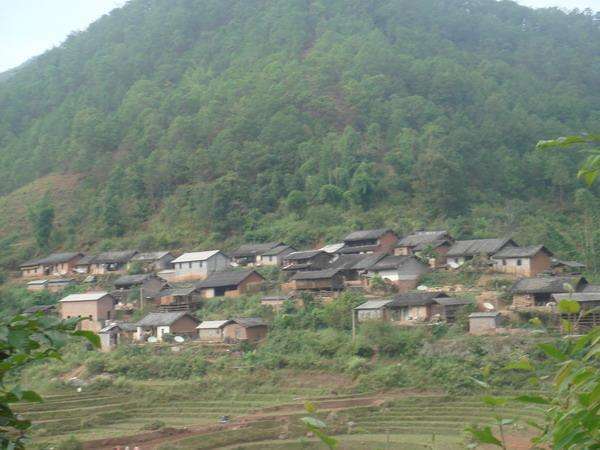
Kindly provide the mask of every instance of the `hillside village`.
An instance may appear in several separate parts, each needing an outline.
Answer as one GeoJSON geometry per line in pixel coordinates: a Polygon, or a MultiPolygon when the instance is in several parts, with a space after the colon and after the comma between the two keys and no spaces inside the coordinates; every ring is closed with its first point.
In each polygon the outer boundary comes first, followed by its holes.
{"type": "MultiPolygon", "coordinates": [[[[446,231],[418,231],[401,238],[391,228],[353,231],[340,241],[315,249],[298,249],[283,242],[245,244],[230,252],[215,250],[187,252],[177,256],[169,251],[139,252],[135,250],[106,252],[86,255],[80,252],[57,253],[20,263],[20,274],[28,290],[57,292],[74,287],[77,292],[65,296],[55,305],[38,305],[23,311],[26,315],[38,312],[58,314],[61,318],[82,317],[81,328],[100,333],[103,350],[108,351],[123,343],[181,342],[192,340],[208,344],[220,343],[259,342],[268,334],[268,323],[260,317],[222,317],[217,320],[200,321],[193,313],[209,301],[229,301],[246,294],[261,295],[261,304],[278,311],[288,304],[300,307],[307,294],[322,302],[332,302],[341,292],[350,290],[363,293],[367,301],[355,308],[352,314],[353,330],[365,321],[385,321],[397,325],[413,326],[455,321],[459,313],[468,314],[470,332],[474,334],[506,332],[506,319],[516,312],[529,311],[550,314],[558,324],[557,302],[568,297],[580,303],[584,311],[600,305],[600,285],[592,285],[581,275],[586,266],[578,262],[560,260],[543,245],[521,246],[511,238],[456,240],[446,231]],[[492,282],[504,285],[506,289],[472,291],[459,283],[430,287],[422,282],[432,276],[465,273],[478,273],[492,282]],[[135,322],[131,316],[141,311],[147,314],[135,322]],[[513,303],[503,301],[504,292],[509,292],[513,303]]],[[[582,327],[600,323],[600,314],[592,313],[575,321],[582,327]]]]}

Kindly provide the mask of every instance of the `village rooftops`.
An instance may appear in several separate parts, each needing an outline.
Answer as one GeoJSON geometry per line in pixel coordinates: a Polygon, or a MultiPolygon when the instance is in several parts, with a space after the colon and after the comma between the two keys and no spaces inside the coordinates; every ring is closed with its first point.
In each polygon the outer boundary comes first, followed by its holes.
{"type": "Polygon", "coordinates": [[[175,287],[168,289],[162,290],[155,294],[153,298],[160,298],[172,296],[175,297],[181,297],[190,295],[198,290],[195,286],[187,286],[185,287],[175,287]]]}
{"type": "Polygon", "coordinates": [[[534,256],[540,252],[545,252],[549,256],[553,255],[545,246],[541,245],[532,245],[534,246],[514,247],[508,247],[504,248],[492,256],[495,259],[523,258],[530,258],[534,256]]]}
{"type": "Polygon", "coordinates": [[[285,256],[284,260],[293,260],[291,261],[310,259],[321,254],[326,253],[320,250],[306,250],[304,251],[299,251],[293,252],[285,256]]]}
{"type": "Polygon", "coordinates": [[[344,238],[344,242],[355,242],[369,240],[374,240],[378,239],[382,236],[389,232],[394,232],[390,229],[386,228],[380,228],[382,229],[362,230],[353,232],[349,234],[344,238]]]}
{"type": "MultiPolygon", "coordinates": [[[[378,271],[376,270],[392,270],[396,269],[401,270],[404,266],[406,271],[411,271],[410,265],[407,263],[413,262],[418,260],[412,256],[407,256],[386,255],[367,269],[378,271]]],[[[415,270],[413,266],[412,270],[415,270]]]]}
{"type": "Polygon", "coordinates": [[[83,266],[92,264],[94,260],[95,256],[96,255],[84,255],[83,257],[78,260],[75,264],[75,266],[83,266]]]}
{"type": "Polygon", "coordinates": [[[270,250],[276,247],[281,246],[286,244],[280,242],[269,242],[265,243],[246,244],[242,245],[237,249],[231,253],[231,256],[235,258],[254,257],[270,250]]]}
{"type": "Polygon", "coordinates": [[[569,288],[565,285],[569,285],[577,291],[579,286],[588,284],[586,278],[575,276],[577,277],[540,277],[524,278],[518,281],[512,286],[511,291],[517,294],[542,294],[565,293],[569,292],[569,288]]]}
{"type": "Polygon", "coordinates": [[[582,292],[600,292],[600,284],[587,284],[582,290],[582,292]]]}
{"type": "Polygon", "coordinates": [[[123,264],[129,262],[138,252],[135,250],[126,250],[124,251],[114,251],[104,252],[97,255],[92,258],[91,263],[94,264],[123,264]]]}
{"type": "Polygon", "coordinates": [[[214,320],[212,321],[203,321],[195,328],[200,329],[218,329],[222,328],[233,321],[229,320],[214,320]]]}
{"type": "Polygon", "coordinates": [[[258,274],[258,272],[251,270],[244,270],[240,271],[234,270],[229,271],[217,272],[210,275],[208,279],[199,282],[194,285],[199,289],[208,288],[215,288],[232,286],[236,286],[243,282],[247,278],[254,273],[258,274]]]}
{"type": "Polygon", "coordinates": [[[61,303],[68,302],[91,301],[95,301],[99,300],[108,295],[111,295],[105,291],[98,291],[96,292],[89,292],[85,293],[71,294],[67,296],[60,300],[61,303]]]}
{"type": "Polygon", "coordinates": [[[298,272],[292,276],[291,280],[312,280],[325,279],[329,279],[338,274],[342,270],[339,268],[330,268],[330,269],[311,271],[298,272]]]}
{"type": "Polygon", "coordinates": [[[157,261],[158,260],[168,255],[170,255],[170,252],[166,251],[157,251],[155,252],[148,252],[140,253],[136,255],[132,258],[132,261],[147,262],[157,261]]]}
{"type": "Polygon", "coordinates": [[[177,263],[193,262],[198,261],[205,261],[222,252],[219,250],[212,250],[208,251],[194,252],[185,253],[170,262],[174,264],[177,263]]]}
{"type": "Polygon", "coordinates": [[[415,248],[415,250],[422,250],[429,246],[436,247],[445,242],[449,242],[449,235],[447,231],[443,230],[436,231],[418,231],[401,239],[395,247],[408,247],[415,248]]]}
{"type": "Polygon", "coordinates": [[[135,323],[127,322],[112,322],[100,330],[99,333],[106,333],[116,328],[118,328],[122,330],[123,331],[134,332],[137,330],[137,326],[135,323]]]}
{"type": "Polygon", "coordinates": [[[197,319],[189,313],[184,311],[178,312],[154,312],[150,313],[140,320],[136,325],[143,328],[148,327],[170,326],[171,325],[184,316],[188,316],[197,322],[197,319]]]}
{"type": "Polygon", "coordinates": [[[56,310],[56,305],[36,305],[30,307],[23,311],[23,314],[28,315],[34,314],[40,312],[47,313],[52,312],[56,310]]]}
{"type": "Polygon", "coordinates": [[[448,251],[447,256],[450,257],[470,257],[480,255],[485,255],[489,256],[495,254],[507,245],[517,246],[513,240],[509,238],[496,238],[492,239],[485,239],[463,240],[456,241],[448,251]]]}
{"type": "Polygon", "coordinates": [[[585,269],[586,265],[580,262],[576,261],[565,260],[561,260],[553,258],[552,261],[552,266],[554,267],[558,267],[562,266],[571,268],[576,269],[585,269]]]}
{"type": "Polygon", "coordinates": [[[66,263],[77,257],[83,256],[83,254],[78,252],[68,252],[64,253],[53,253],[45,257],[41,258],[33,259],[25,262],[20,265],[20,267],[29,267],[43,265],[52,265],[66,263]]]}

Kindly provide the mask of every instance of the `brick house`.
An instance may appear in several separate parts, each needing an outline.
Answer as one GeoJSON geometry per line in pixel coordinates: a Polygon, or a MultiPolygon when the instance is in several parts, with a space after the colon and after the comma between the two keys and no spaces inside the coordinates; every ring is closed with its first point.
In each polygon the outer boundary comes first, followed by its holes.
{"type": "Polygon", "coordinates": [[[429,266],[412,256],[384,255],[381,259],[366,268],[366,276],[368,280],[378,276],[385,280],[391,282],[397,286],[400,292],[407,292],[417,287],[420,279],[425,273],[429,272],[429,266]]]}
{"type": "Polygon", "coordinates": [[[295,248],[291,246],[283,244],[275,247],[261,254],[257,255],[256,260],[256,265],[261,266],[282,266],[285,259],[287,255],[291,253],[296,252],[295,248]]]}
{"type": "Polygon", "coordinates": [[[199,340],[205,342],[224,342],[224,337],[223,331],[224,327],[233,321],[230,320],[213,320],[211,321],[202,321],[197,327],[199,340]]]}
{"type": "Polygon", "coordinates": [[[305,271],[312,270],[320,270],[325,268],[330,262],[332,258],[331,255],[320,250],[306,250],[304,251],[300,251],[292,252],[286,255],[283,260],[282,270],[289,272],[305,271]]]}
{"type": "Polygon", "coordinates": [[[139,264],[144,272],[154,272],[171,268],[172,267],[171,262],[176,258],[169,251],[159,251],[157,252],[149,252],[139,253],[131,259],[131,264],[139,264]]]}
{"type": "Polygon", "coordinates": [[[426,252],[430,257],[430,265],[433,267],[440,267],[446,265],[446,255],[452,245],[455,241],[448,232],[444,230],[438,231],[418,231],[401,239],[396,246],[394,250],[394,255],[404,256],[417,255],[426,252]]]}
{"type": "Polygon", "coordinates": [[[115,318],[115,311],[116,299],[107,292],[103,291],[67,295],[59,301],[60,318],[65,319],[75,317],[86,318],[79,325],[80,329],[98,332],[104,327],[104,322],[115,318]]]}
{"type": "Polygon", "coordinates": [[[511,238],[495,238],[493,239],[456,240],[446,253],[447,263],[450,267],[457,267],[476,257],[480,257],[488,260],[493,255],[505,248],[518,246],[511,238]]]}
{"type": "Polygon", "coordinates": [[[588,284],[587,280],[583,277],[579,276],[561,276],[557,277],[547,276],[537,276],[539,277],[524,278],[519,280],[512,286],[511,291],[513,295],[513,300],[512,304],[515,309],[524,309],[546,305],[552,301],[552,294],[568,293],[569,289],[567,285],[572,287],[575,292],[582,292],[588,284]]]}
{"type": "Polygon", "coordinates": [[[179,312],[154,312],[150,313],[143,318],[136,324],[137,328],[136,337],[137,341],[147,341],[148,337],[154,336],[158,341],[162,341],[165,335],[170,335],[185,336],[192,339],[197,336],[197,332],[196,328],[200,321],[190,313],[185,311],[179,312]]]}
{"type": "Polygon", "coordinates": [[[274,249],[277,247],[285,246],[286,244],[282,242],[269,242],[265,243],[245,244],[231,252],[231,255],[233,263],[240,266],[255,266],[259,261],[261,255],[274,249]]]}
{"type": "Polygon", "coordinates": [[[200,292],[203,298],[226,297],[236,297],[242,295],[250,290],[257,289],[257,286],[264,282],[264,277],[254,270],[232,270],[228,271],[214,273],[208,278],[195,284],[196,289],[200,292]]]}
{"type": "Polygon", "coordinates": [[[19,266],[22,276],[26,278],[49,276],[63,276],[73,273],[73,270],[77,263],[83,256],[83,254],[78,252],[70,252],[66,253],[54,253],[42,258],[30,260],[24,263],[19,266]]]}
{"type": "Polygon", "coordinates": [[[101,253],[92,257],[89,263],[89,273],[95,275],[118,274],[125,274],[131,260],[138,252],[134,250],[128,250],[124,251],[110,251],[101,253]]]}
{"type": "Polygon", "coordinates": [[[171,261],[174,269],[174,274],[168,281],[200,280],[205,279],[214,273],[226,270],[231,267],[231,259],[219,250],[186,253],[171,261]]]}
{"type": "Polygon", "coordinates": [[[499,312],[476,312],[469,315],[469,333],[475,335],[494,334],[501,324],[501,316],[499,312]]]}
{"type": "Polygon", "coordinates": [[[530,277],[535,276],[542,272],[548,271],[551,267],[553,254],[542,245],[534,245],[536,246],[516,247],[506,247],[493,255],[492,260],[494,264],[494,269],[499,272],[525,277],[530,277]]]}
{"type": "Polygon", "coordinates": [[[368,253],[392,253],[398,241],[398,237],[396,233],[390,229],[375,229],[371,230],[364,230],[352,232],[344,238],[344,247],[338,251],[343,254],[368,253]]]}

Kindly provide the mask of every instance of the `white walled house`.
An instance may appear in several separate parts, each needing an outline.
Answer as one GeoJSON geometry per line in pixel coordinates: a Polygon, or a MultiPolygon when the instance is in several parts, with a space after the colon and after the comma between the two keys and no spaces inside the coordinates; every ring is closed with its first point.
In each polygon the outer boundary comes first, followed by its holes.
{"type": "Polygon", "coordinates": [[[195,280],[199,280],[206,279],[210,274],[221,271],[226,270],[231,267],[231,259],[219,250],[185,253],[171,262],[174,271],[172,281],[195,280]]]}

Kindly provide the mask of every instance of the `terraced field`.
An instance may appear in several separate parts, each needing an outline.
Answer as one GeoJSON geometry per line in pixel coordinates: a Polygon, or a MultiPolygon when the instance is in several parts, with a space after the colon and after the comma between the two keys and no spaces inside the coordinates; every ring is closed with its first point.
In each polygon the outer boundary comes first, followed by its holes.
{"type": "MultiPolygon", "coordinates": [[[[45,403],[20,405],[20,412],[34,422],[34,444],[55,444],[74,434],[80,441],[88,441],[87,449],[112,448],[116,445],[139,445],[141,449],[181,450],[222,448],[269,449],[319,448],[319,443],[311,441],[299,419],[306,414],[303,410],[304,400],[311,399],[318,407],[318,415],[328,423],[330,433],[337,435],[346,449],[393,448],[417,449],[443,447],[448,450],[464,448],[464,428],[470,424],[491,423],[494,413],[475,397],[450,397],[437,394],[422,394],[395,392],[373,395],[332,395],[319,388],[295,387],[273,392],[222,395],[217,399],[191,393],[170,397],[164,395],[165,385],[152,395],[152,389],[147,390],[145,395],[107,391],[103,393],[81,393],[73,392],[46,396],[45,403]],[[227,425],[219,424],[219,418],[226,415],[232,419],[227,425]]],[[[509,404],[496,412],[504,417],[537,418],[541,410],[514,404],[509,404]]],[[[510,432],[518,434],[524,431],[515,429],[510,432]]]]}
{"type": "MultiPolygon", "coordinates": [[[[394,448],[407,450],[428,448],[465,449],[464,428],[471,424],[491,424],[494,414],[475,397],[455,398],[440,396],[412,396],[396,400],[386,401],[379,405],[333,410],[322,409],[320,415],[330,426],[330,433],[337,435],[344,449],[394,448]]],[[[162,450],[182,450],[224,448],[237,449],[283,449],[320,448],[319,443],[306,437],[306,431],[298,420],[306,414],[300,413],[287,416],[266,418],[239,429],[208,432],[166,443],[158,448],[162,450]]],[[[521,405],[513,404],[498,409],[496,413],[504,417],[537,418],[542,412],[537,408],[525,408],[521,405]]],[[[514,428],[508,431],[514,436],[527,435],[527,429],[514,428]]]]}

